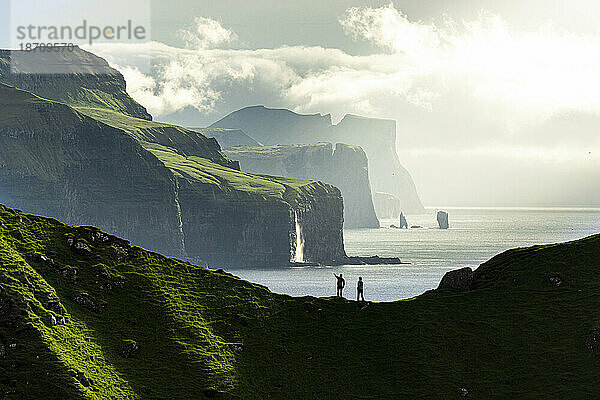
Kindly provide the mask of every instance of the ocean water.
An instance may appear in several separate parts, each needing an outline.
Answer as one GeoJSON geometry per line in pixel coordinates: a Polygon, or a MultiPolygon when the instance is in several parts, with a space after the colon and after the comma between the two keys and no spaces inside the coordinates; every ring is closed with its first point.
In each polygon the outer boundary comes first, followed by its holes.
{"type": "Polygon", "coordinates": [[[600,209],[564,208],[542,208],[462,209],[444,208],[449,212],[450,230],[437,229],[436,209],[428,209],[425,215],[407,215],[408,225],[420,225],[424,228],[403,230],[388,228],[392,224],[399,225],[397,220],[382,220],[380,229],[356,229],[343,231],[347,255],[398,257],[407,265],[379,265],[323,267],[295,267],[260,269],[233,269],[229,271],[244,279],[267,286],[274,292],[298,296],[310,295],[319,297],[335,295],[335,279],[332,273],[343,273],[347,283],[344,295],[349,298],[356,298],[356,281],[361,275],[365,283],[365,299],[373,301],[391,301],[413,297],[437,286],[445,272],[466,266],[474,268],[495,255],[510,248],[567,241],[581,238],[600,232],[600,209]]]}

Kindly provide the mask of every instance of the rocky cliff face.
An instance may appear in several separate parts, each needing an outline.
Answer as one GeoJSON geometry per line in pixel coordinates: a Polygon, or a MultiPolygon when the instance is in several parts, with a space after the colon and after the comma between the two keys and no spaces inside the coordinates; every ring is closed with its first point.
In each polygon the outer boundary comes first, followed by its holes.
{"type": "Polygon", "coordinates": [[[401,210],[400,200],[395,196],[391,194],[387,193],[379,192],[375,192],[373,196],[374,207],[377,211],[378,217],[383,218],[398,218],[400,214],[401,210]]]}
{"type": "Polygon", "coordinates": [[[337,143],[334,149],[331,143],[320,143],[306,145],[283,145],[255,147],[237,147],[225,149],[225,153],[233,160],[238,160],[243,171],[255,173],[290,177],[294,178],[319,180],[333,185],[340,189],[344,202],[344,228],[370,228],[379,227],[379,222],[375,213],[370,188],[367,158],[361,147],[337,143]]]}
{"type": "Polygon", "coordinates": [[[336,125],[332,125],[330,115],[299,115],[288,110],[270,109],[261,106],[245,108],[232,113],[215,123],[210,127],[241,129],[253,138],[266,145],[279,144],[303,144],[321,141],[348,143],[362,147],[368,157],[370,182],[373,191],[390,193],[400,199],[401,209],[408,213],[420,213],[424,211],[413,181],[409,173],[400,163],[396,150],[396,121],[361,117],[348,115],[336,125]]]}
{"type": "Polygon", "coordinates": [[[267,178],[239,172],[239,165],[222,154],[217,141],[176,126],[155,123],[106,109],[76,108],[37,97],[31,93],[0,84],[0,202],[32,212],[59,218],[71,224],[94,224],[110,232],[124,236],[135,244],[167,254],[191,258],[216,266],[283,265],[296,258],[296,213],[305,243],[302,258],[313,263],[345,258],[342,234],[342,197],[336,188],[316,182],[271,177],[267,178]]]}
{"type": "Polygon", "coordinates": [[[58,101],[73,106],[96,107],[109,109],[142,119],[151,120],[152,118],[145,108],[131,98],[126,92],[126,84],[122,75],[116,70],[110,67],[105,60],[78,47],[74,47],[72,51],[36,52],[9,50],[0,50],[0,81],[34,93],[44,98],[58,101]]]}
{"type": "Polygon", "coordinates": [[[126,134],[78,113],[65,105],[40,99],[28,93],[0,84],[0,199],[6,204],[39,214],[60,218],[71,224],[93,224],[125,236],[133,242],[171,254],[182,255],[181,234],[178,227],[174,193],[175,182],[170,171],[126,134]]]}

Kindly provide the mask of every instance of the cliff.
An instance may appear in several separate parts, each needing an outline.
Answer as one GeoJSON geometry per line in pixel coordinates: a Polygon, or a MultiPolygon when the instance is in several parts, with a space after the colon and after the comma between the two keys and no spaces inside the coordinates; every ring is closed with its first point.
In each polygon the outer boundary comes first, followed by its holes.
{"type": "Polygon", "coordinates": [[[379,192],[375,192],[373,196],[374,207],[377,211],[377,215],[381,218],[395,218],[399,216],[401,209],[400,200],[395,196],[391,194],[387,193],[379,192]]]}
{"type": "Polygon", "coordinates": [[[126,92],[126,84],[123,76],[103,59],[76,46],[72,51],[67,50],[61,51],[32,51],[0,50],[0,81],[13,86],[32,92],[41,97],[61,102],[73,106],[80,106],[102,108],[113,110],[142,119],[151,120],[152,118],[145,108],[131,98],[126,92]]]}
{"type": "Polygon", "coordinates": [[[0,205],[0,392],[8,399],[188,399],[193,398],[252,399],[379,398],[383,399],[498,398],[594,398],[600,389],[597,373],[600,332],[597,325],[600,235],[564,244],[510,250],[481,265],[472,275],[466,290],[436,290],[409,300],[387,303],[364,303],[328,298],[293,298],[269,292],[267,288],[128,245],[126,241],[90,227],[71,227],[51,219],[23,214],[0,205]]]}
{"type": "MultiPolygon", "coordinates": [[[[183,128],[131,116],[97,104],[70,105],[41,98],[29,92],[0,84],[0,200],[7,204],[32,212],[62,219],[71,224],[93,224],[147,248],[213,265],[260,265],[281,266],[299,258],[310,262],[331,263],[345,258],[342,233],[343,205],[339,189],[316,182],[257,176],[239,172],[239,165],[223,155],[216,140],[183,128]]],[[[53,77],[35,81],[36,91],[50,90],[45,85],[54,86],[53,77]]],[[[61,76],[55,77],[60,82],[68,78],[61,76]]],[[[88,83],[90,78],[77,77],[88,83]]]]}
{"type": "Polygon", "coordinates": [[[266,145],[281,144],[307,144],[321,141],[346,143],[363,147],[368,159],[371,188],[374,192],[386,192],[398,197],[401,203],[400,208],[408,213],[420,213],[424,211],[413,181],[409,173],[400,163],[396,150],[396,121],[346,115],[337,125],[332,125],[330,115],[301,115],[285,109],[271,109],[261,106],[245,107],[228,115],[210,126],[214,128],[224,128],[241,129],[253,138],[266,145]]]}
{"type": "Polygon", "coordinates": [[[306,145],[281,145],[257,147],[237,147],[225,149],[225,154],[233,160],[239,161],[242,170],[253,173],[283,176],[294,178],[319,180],[331,184],[340,189],[344,203],[344,228],[374,228],[379,227],[379,222],[375,213],[370,189],[367,157],[360,147],[337,143],[334,149],[331,143],[320,143],[306,145]]]}

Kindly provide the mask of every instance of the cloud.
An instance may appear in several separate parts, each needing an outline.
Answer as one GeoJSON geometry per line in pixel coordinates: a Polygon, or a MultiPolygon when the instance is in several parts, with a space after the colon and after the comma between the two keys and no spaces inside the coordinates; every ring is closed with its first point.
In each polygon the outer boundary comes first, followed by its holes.
{"type": "Polygon", "coordinates": [[[533,32],[511,30],[500,17],[483,13],[478,20],[458,23],[447,18],[436,24],[412,21],[392,4],[381,8],[357,7],[348,9],[339,21],[345,32],[355,40],[366,40],[381,48],[381,52],[368,56],[354,56],[337,49],[297,46],[272,49],[241,50],[228,48],[238,37],[215,20],[197,17],[194,26],[180,31],[187,48],[170,47],[157,42],[136,45],[116,44],[95,45],[94,50],[107,58],[127,75],[130,93],[159,117],[191,106],[203,113],[213,110],[219,102],[225,102],[240,89],[267,94],[272,97],[256,100],[284,105],[299,111],[332,113],[337,119],[349,111],[391,116],[391,108],[402,102],[435,112],[445,105],[446,100],[461,95],[465,101],[480,102],[496,114],[508,115],[515,124],[534,118],[542,120],[555,113],[573,110],[600,112],[600,51],[600,35],[571,35],[546,28],[533,32]],[[137,61],[152,62],[152,74],[136,73],[137,61]]]}
{"type": "Polygon", "coordinates": [[[447,18],[436,24],[411,21],[391,4],[381,8],[356,7],[348,9],[340,21],[345,31],[356,40],[366,40],[392,54],[402,54],[406,56],[406,64],[414,68],[413,79],[420,79],[427,89],[446,96],[459,87],[475,99],[485,101],[491,106],[506,108],[518,114],[533,114],[541,119],[558,112],[575,110],[600,112],[600,81],[597,72],[600,68],[599,35],[576,35],[554,30],[549,26],[544,26],[536,31],[522,31],[511,29],[500,16],[482,12],[477,20],[459,23],[447,18]]]}
{"type": "Polygon", "coordinates": [[[237,40],[237,35],[232,31],[223,27],[219,22],[209,18],[199,17],[195,17],[193,26],[186,29],[182,29],[178,31],[178,36],[185,41],[186,48],[199,49],[205,49],[219,47],[226,44],[229,44],[237,40]]]}
{"type": "MultiPolygon", "coordinates": [[[[589,175],[598,171],[600,138],[596,133],[600,112],[600,36],[596,34],[570,34],[545,25],[534,31],[515,30],[497,15],[483,13],[473,21],[456,21],[446,18],[430,22],[414,21],[390,4],[380,8],[360,7],[349,8],[340,18],[340,24],[350,40],[367,41],[373,45],[373,55],[353,55],[339,49],[314,46],[286,46],[270,49],[233,49],[238,39],[234,32],[207,18],[196,18],[195,25],[182,32],[187,46],[180,48],[156,42],[140,44],[95,44],[92,51],[104,57],[124,74],[130,94],[147,108],[157,119],[184,124],[209,124],[235,109],[254,104],[289,108],[298,112],[331,114],[335,123],[347,113],[397,119],[398,123],[398,150],[406,165],[413,173],[427,203],[472,201],[470,192],[477,182],[488,193],[477,198],[484,202],[516,202],[520,195],[513,186],[520,168],[530,173],[522,178],[531,182],[552,181],[557,193],[572,183],[568,176],[557,180],[558,167],[578,169],[589,175]],[[497,190],[505,184],[515,190],[499,196],[497,190]],[[439,171],[443,171],[449,178],[440,183],[439,171]]],[[[541,202],[549,201],[548,193],[542,191],[541,202]]]]}

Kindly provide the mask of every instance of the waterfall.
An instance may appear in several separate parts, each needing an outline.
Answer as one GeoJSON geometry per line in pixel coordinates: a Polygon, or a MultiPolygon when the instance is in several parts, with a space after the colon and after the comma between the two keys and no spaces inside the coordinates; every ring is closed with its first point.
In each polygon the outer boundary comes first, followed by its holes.
{"type": "Polygon", "coordinates": [[[294,262],[304,262],[304,237],[303,237],[301,225],[300,226],[297,210],[295,213],[295,228],[296,240],[295,253],[294,262]]]}
{"type": "Polygon", "coordinates": [[[183,227],[182,215],[181,208],[179,200],[179,183],[175,177],[175,196],[174,198],[178,216],[178,228],[181,240],[181,247],[182,255],[184,256],[186,255],[185,242],[185,237],[183,227]]]}

